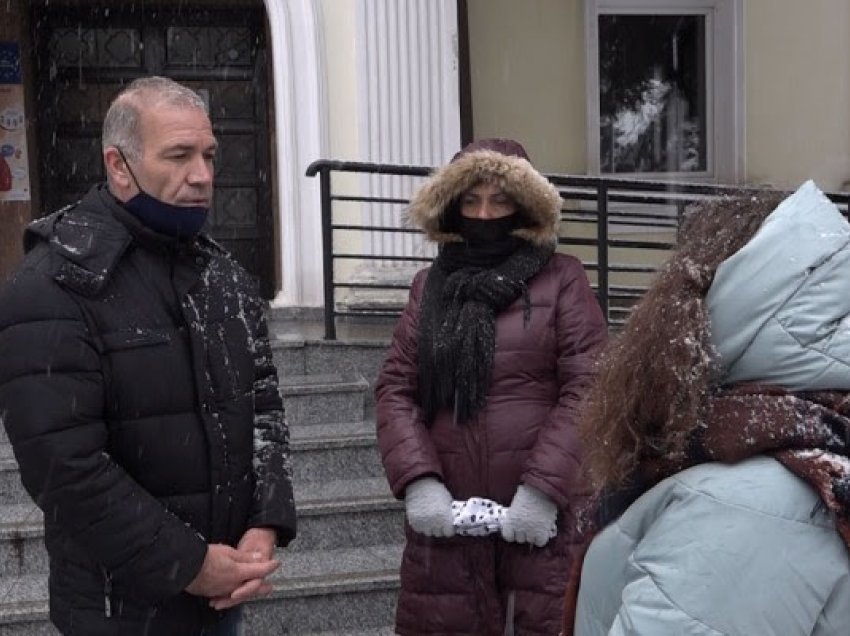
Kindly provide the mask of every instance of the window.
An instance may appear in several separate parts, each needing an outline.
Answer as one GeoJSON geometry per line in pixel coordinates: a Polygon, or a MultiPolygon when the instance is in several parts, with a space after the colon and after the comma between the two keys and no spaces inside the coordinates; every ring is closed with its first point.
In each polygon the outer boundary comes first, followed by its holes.
{"type": "Polygon", "coordinates": [[[742,109],[740,35],[741,0],[656,0],[650,4],[634,0],[586,0],[588,51],[588,155],[590,172],[617,176],[670,177],[688,180],[702,179],[736,183],[741,177],[742,109]]]}

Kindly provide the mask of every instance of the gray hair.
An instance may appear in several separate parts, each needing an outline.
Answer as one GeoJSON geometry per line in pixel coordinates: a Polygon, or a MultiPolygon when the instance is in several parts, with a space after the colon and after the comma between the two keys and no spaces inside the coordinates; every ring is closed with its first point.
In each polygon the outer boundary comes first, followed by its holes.
{"type": "Polygon", "coordinates": [[[129,160],[138,161],[142,155],[142,141],[139,134],[139,124],[142,106],[163,105],[199,109],[207,113],[207,106],[201,97],[193,90],[168,78],[159,76],[151,76],[134,80],[114,98],[107,112],[103,123],[102,140],[102,150],[111,147],[118,147],[129,160]]]}

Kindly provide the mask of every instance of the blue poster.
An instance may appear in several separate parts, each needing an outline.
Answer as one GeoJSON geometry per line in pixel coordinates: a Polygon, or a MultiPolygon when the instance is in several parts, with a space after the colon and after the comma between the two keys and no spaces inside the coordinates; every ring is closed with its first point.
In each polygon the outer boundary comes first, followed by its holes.
{"type": "Polygon", "coordinates": [[[30,201],[30,187],[27,150],[26,125],[19,44],[10,42],[0,42],[0,201],[30,201]]]}
{"type": "Polygon", "coordinates": [[[19,44],[12,42],[0,42],[0,84],[20,84],[22,81],[20,51],[19,44]]]}

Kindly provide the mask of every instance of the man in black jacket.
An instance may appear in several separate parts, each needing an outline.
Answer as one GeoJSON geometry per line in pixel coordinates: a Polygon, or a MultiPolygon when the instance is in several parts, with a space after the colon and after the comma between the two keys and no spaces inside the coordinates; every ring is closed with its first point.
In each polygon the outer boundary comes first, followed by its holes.
{"type": "Polygon", "coordinates": [[[211,201],[216,143],[203,101],[191,90],[163,77],[136,80],[115,98],[105,118],[102,141],[107,183],[95,186],[81,201],[29,225],[24,237],[26,258],[0,297],[0,413],[20,467],[23,484],[44,513],[46,542],[50,563],[50,617],[63,634],[180,636],[236,634],[240,603],[271,590],[267,577],[279,566],[273,551],[295,537],[295,514],[290,477],[289,438],[261,305],[253,280],[216,243],[199,233],[211,201]]]}

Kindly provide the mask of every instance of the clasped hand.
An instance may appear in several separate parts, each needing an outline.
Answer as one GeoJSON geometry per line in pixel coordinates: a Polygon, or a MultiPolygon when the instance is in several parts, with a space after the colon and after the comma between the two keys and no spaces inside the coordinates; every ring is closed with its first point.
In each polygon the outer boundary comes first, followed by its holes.
{"type": "Polygon", "coordinates": [[[212,544],[208,546],[207,553],[199,573],[186,589],[186,593],[210,598],[210,606],[218,610],[228,609],[250,599],[268,594],[274,587],[265,579],[280,567],[280,561],[273,558],[276,541],[276,531],[269,528],[252,528],[245,533],[236,548],[222,544],[212,544]]]}

